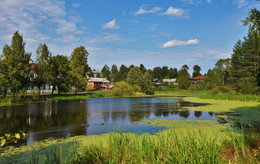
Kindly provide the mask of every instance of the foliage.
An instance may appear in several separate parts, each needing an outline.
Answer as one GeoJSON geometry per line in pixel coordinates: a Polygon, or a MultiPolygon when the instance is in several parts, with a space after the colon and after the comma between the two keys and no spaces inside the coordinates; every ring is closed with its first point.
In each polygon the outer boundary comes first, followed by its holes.
{"type": "Polygon", "coordinates": [[[190,75],[189,75],[188,71],[189,67],[187,65],[183,65],[180,71],[179,72],[179,76],[177,80],[178,80],[178,87],[181,89],[188,89],[191,84],[191,82],[189,80],[190,75]]]}
{"type": "Polygon", "coordinates": [[[231,74],[230,81],[236,88],[237,91],[243,93],[247,93],[252,94],[259,93],[260,79],[260,67],[259,63],[260,57],[260,27],[259,25],[260,11],[256,9],[251,9],[249,13],[248,12],[248,16],[243,22],[244,26],[249,25],[249,28],[248,35],[244,37],[243,41],[241,40],[240,40],[235,44],[231,60],[231,66],[232,66],[230,70],[231,74]],[[246,87],[246,86],[250,88],[247,92],[246,87]]]}
{"type": "Polygon", "coordinates": [[[26,134],[22,131],[17,132],[19,133],[10,134],[6,134],[6,133],[2,136],[0,136],[0,147],[3,147],[7,145],[12,144],[14,143],[15,145],[18,141],[25,140],[27,138],[26,134]]]}
{"type": "Polygon", "coordinates": [[[201,75],[200,70],[201,72],[201,67],[198,65],[194,65],[193,70],[194,70],[192,76],[193,78],[201,75]]]}
{"type": "Polygon", "coordinates": [[[177,68],[170,68],[169,73],[169,78],[177,78],[179,75],[177,68]]]}
{"type": "Polygon", "coordinates": [[[112,79],[110,77],[111,71],[110,73],[110,68],[106,65],[102,68],[101,73],[102,71],[102,76],[103,78],[107,78],[108,80],[112,79]]]}
{"type": "Polygon", "coordinates": [[[75,80],[75,85],[74,83],[75,89],[75,93],[77,93],[77,91],[80,86],[81,85],[85,85],[85,80],[86,82],[85,76],[86,78],[86,73],[88,72],[87,67],[88,69],[87,61],[88,53],[84,46],[80,46],[80,47],[75,48],[71,55],[70,59],[71,75],[72,75],[74,80],[75,80]]]}
{"type": "Polygon", "coordinates": [[[133,92],[133,88],[126,82],[120,81],[122,82],[119,82],[115,83],[114,89],[113,92],[114,95],[117,96],[129,95],[130,93],[130,96],[133,92]]]}
{"type": "Polygon", "coordinates": [[[50,85],[51,83],[53,87],[52,94],[56,86],[58,88],[58,92],[59,94],[62,92],[69,90],[70,85],[72,84],[71,80],[72,78],[70,64],[67,56],[59,55],[51,57],[50,61],[49,70],[50,70],[49,79],[50,85]]]}
{"type": "Polygon", "coordinates": [[[5,70],[2,74],[6,77],[0,82],[6,84],[4,88],[9,89],[12,91],[13,96],[14,96],[21,90],[28,87],[29,62],[31,55],[30,53],[25,53],[25,43],[23,40],[23,36],[17,31],[13,34],[12,41],[11,46],[10,46],[6,44],[3,48],[3,62],[6,64],[7,68],[7,73],[5,70]],[[9,81],[8,82],[8,83],[5,82],[9,81]]]}
{"type": "Polygon", "coordinates": [[[243,78],[239,79],[238,83],[237,84],[238,89],[240,93],[245,94],[254,94],[258,93],[258,87],[256,87],[256,79],[253,77],[249,77],[247,78],[243,78]]]}
{"type": "Polygon", "coordinates": [[[50,59],[52,56],[48,49],[47,45],[45,44],[40,44],[37,49],[36,51],[37,55],[37,60],[36,58],[37,65],[36,65],[34,70],[31,70],[31,79],[33,79],[33,83],[38,87],[38,93],[40,96],[40,92],[42,85],[47,84],[48,80],[49,80],[48,76],[50,75],[49,69],[50,63],[50,59]]]}

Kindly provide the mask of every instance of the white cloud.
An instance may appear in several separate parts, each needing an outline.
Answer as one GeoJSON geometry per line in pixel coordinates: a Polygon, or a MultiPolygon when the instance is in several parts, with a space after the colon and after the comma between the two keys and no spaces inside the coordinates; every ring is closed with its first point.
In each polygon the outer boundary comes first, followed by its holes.
{"type": "Polygon", "coordinates": [[[149,10],[145,10],[143,7],[139,7],[141,8],[134,14],[137,15],[138,15],[150,13],[154,13],[159,11],[162,9],[159,7],[153,7],[153,8],[149,10]]]}
{"type": "MultiPolygon", "coordinates": [[[[74,42],[78,40],[78,39],[75,35],[81,32],[78,28],[75,22],[70,19],[66,10],[64,0],[2,0],[0,7],[0,16],[1,14],[0,22],[0,40],[6,42],[8,36],[13,34],[17,30],[22,33],[27,44],[27,48],[32,48],[34,52],[37,47],[37,44],[42,43],[40,42],[50,43],[54,41],[65,42],[69,40],[74,42]]],[[[3,44],[2,41],[0,44],[3,44]]]]}
{"type": "Polygon", "coordinates": [[[234,4],[238,6],[238,8],[241,8],[247,5],[248,4],[248,0],[235,0],[234,3],[234,4]]]}
{"type": "Polygon", "coordinates": [[[167,15],[171,17],[182,17],[188,19],[189,17],[189,13],[188,15],[189,11],[187,10],[182,9],[178,8],[170,7],[164,12],[160,14],[163,15],[167,15]]]}
{"type": "Polygon", "coordinates": [[[211,3],[211,0],[205,0],[209,3],[211,3]]]}
{"type": "Polygon", "coordinates": [[[167,42],[162,45],[162,48],[176,47],[179,46],[190,45],[199,44],[200,41],[197,39],[193,39],[186,41],[172,40],[167,42]]]}
{"type": "Polygon", "coordinates": [[[103,26],[103,29],[120,29],[120,27],[116,25],[116,19],[113,19],[113,20],[107,23],[103,26]]]}

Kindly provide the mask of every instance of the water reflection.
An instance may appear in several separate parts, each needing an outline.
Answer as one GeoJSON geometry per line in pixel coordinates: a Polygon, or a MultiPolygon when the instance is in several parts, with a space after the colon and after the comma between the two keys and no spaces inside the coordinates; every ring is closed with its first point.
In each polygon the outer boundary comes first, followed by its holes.
{"type": "Polygon", "coordinates": [[[88,135],[105,133],[119,127],[125,129],[129,127],[134,131],[149,132],[157,131],[163,129],[160,127],[155,127],[148,125],[141,125],[136,123],[149,119],[166,119],[189,120],[202,120],[213,119],[212,114],[206,112],[190,111],[177,109],[177,103],[181,103],[181,107],[204,105],[195,103],[183,102],[178,99],[167,99],[145,98],[127,98],[123,100],[119,98],[107,98],[103,99],[96,99],[46,102],[35,104],[28,104],[21,106],[0,107],[0,133],[13,133],[22,130],[29,134],[28,142],[45,139],[51,137],[61,137],[65,138],[80,135],[88,135]]]}

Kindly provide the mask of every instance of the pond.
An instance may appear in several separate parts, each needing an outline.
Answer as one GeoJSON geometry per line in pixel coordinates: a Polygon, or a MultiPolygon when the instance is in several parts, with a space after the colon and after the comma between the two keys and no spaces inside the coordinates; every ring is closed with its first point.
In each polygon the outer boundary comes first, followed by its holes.
{"type": "Polygon", "coordinates": [[[32,104],[27,104],[19,106],[14,106],[0,107],[0,133],[14,133],[22,130],[28,134],[27,144],[52,137],[57,137],[66,138],[79,135],[87,135],[100,134],[120,129],[132,132],[146,133],[144,132],[153,133],[165,129],[164,127],[160,127],[144,124],[139,124],[143,121],[154,119],[194,120],[217,120],[214,113],[188,110],[184,111],[179,109],[181,107],[195,107],[207,104],[201,104],[181,101],[183,100],[179,99],[142,98],[103,98],[101,99],[71,100],[45,102],[32,104]]]}

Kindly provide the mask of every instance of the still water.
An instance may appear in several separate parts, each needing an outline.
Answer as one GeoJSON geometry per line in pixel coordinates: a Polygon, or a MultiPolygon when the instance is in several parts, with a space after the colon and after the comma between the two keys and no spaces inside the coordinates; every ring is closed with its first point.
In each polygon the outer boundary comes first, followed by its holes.
{"type": "Polygon", "coordinates": [[[7,133],[14,133],[22,130],[28,134],[27,143],[40,140],[46,139],[50,137],[57,137],[66,138],[79,135],[87,135],[100,134],[115,130],[121,129],[133,132],[138,132],[142,133],[147,132],[152,133],[164,129],[164,127],[158,127],[150,125],[140,124],[140,122],[153,119],[163,119],[186,120],[203,120],[216,119],[213,113],[209,112],[191,111],[179,111],[180,107],[206,105],[196,103],[184,102],[180,99],[169,99],[147,98],[104,98],[102,99],[70,100],[62,101],[54,101],[16,106],[0,107],[0,134],[7,133]]]}

